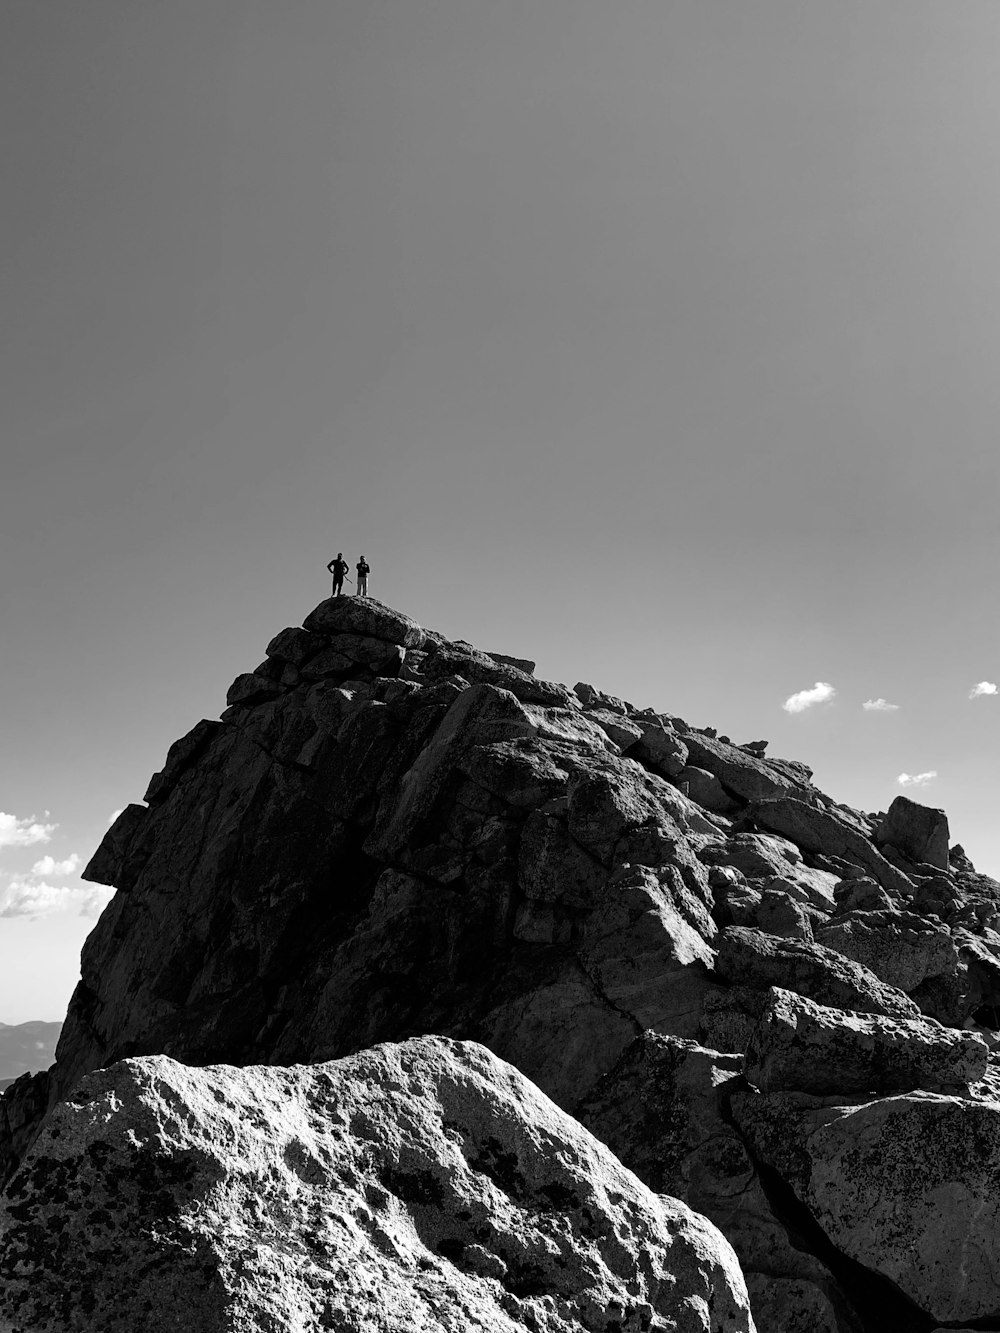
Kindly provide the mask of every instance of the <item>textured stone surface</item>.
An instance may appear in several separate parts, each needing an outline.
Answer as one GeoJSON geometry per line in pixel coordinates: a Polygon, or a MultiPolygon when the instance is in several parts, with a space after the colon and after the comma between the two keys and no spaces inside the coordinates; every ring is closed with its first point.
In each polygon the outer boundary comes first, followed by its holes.
{"type": "Polygon", "coordinates": [[[901,992],[883,983],[867,968],[815,943],[772,936],[754,928],[729,927],[719,937],[716,971],[720,978],[732,985],[747,986],[762,990],[775,986],[815,998],[819,1003],[859,1012],[901,1017],[919,1017],[919,1008],[901,992]]]}
{"type": "Polygon", "coordinates": [[[227,691],[226,699],[227,705],[251,705],[271,700],[280,694],[280,685],[276,681],[255,673],[243,673],[237,677],[227,691]]]}
{"type": "Polygon", "coordinates": [[[907,895],[913,892],[913,883],[903,872],[891,865],[862,832],[840,814],[828,809],[820,809],[801,800],[789,798],[759,801],[752,808],[752,816],[757,823],[792,840],[804,850],[850,861],[862,868],[886,889],[907,895]]]}
{"type": "Polygon", "coordinates": [[[379,639],[404,647],[421,648],[427,639],[423,629],[409,617],[371,598],[340,597],[328,599],[315,608],[304,621],[304,629],[322,635],[357,635],[379,639]]]}
{"type": "Polygon", "coordinates": [[[772,834],[739,832],[705,846],[699,854],[711,866],[738,870],[743,878],[759,892],[776,887],[787,897],[827,915],[835,911],[837,875],[804,864],[800,849],[788,839],[772,834]]]}
{"type": "Polygon", "coordinates": [[[148,805],[162,799],[173,789],[183,772],[191,766],[221,729],[222,723],[203,719],[183,737],[170,746],[163,769],[156,773],[150,781],[143,799],[148,805]]]}
{"type": "Polygon", "coordinates": [[[714,774],[728,792],[746,802],[764,800],[800,792],[805,785],[774,768],[769,762],[737,747],[699,733],[691,733],[684,736],[689,763],[714,774]]]}
{"type": "Polygon", "coordinates": [[[704,859],[712,864],[729,866],[738,870],[748,878],[765,880],[790,874],[802,861],[801,853],[795,845],[786,839],[772,835],[756,833],[737,833],[724,840],[720,840],[714,845],[705,849],[704,859]]]}
{"type": "Polygon", "coordinates": [[[678,778],[687,764],[688,750],[684,741],[672,730],[664,727],[662,722],[634,716],[631,720],[640,727],[641,737],[632,750],[633,755],[654,771],[668,778],[678,778]]]}
{"type": "MultiPolygon", "coordinates": [[[[469,685],[414,669],[411,679],[304,682],[259,705],[231,710],[149,810],[134,806],[110,832],[88,872],[125,885],[85,947],[82,978],[64,1029],[50,1095],[57,1098],[85,1071],[125,1054],[161,1051],[189,1061],[295,1061],[333,1058],[362,1044],[428,1030],[487,1040],[561,1100],[571,1102],[611,1065],[642,1023],[690,1036],[697,1032],[716,928],[700,844],[720,832],[693,801],[633,758],[621,758],[606,730],[579,709],[524,702],[494,684],[469,685]],[[625,909],[613,880],[631,868],[635,905],[625,909]]],[[[272,645],[276,654],[317,650],[303,665],[357,638],[350,618],[323,648],[287,630],[272,645]]],[[[434,638],[434,661],[450,651],[434,638]]],[[[467,644],[455,656],[478,661],[467,644]]],[[[494,673],[516,670],[488,659],[494,673]]]]}
{"type": "Polygon", "coordinates": [[[871,878],[864,876],[860,878],[840,880],[835,886],[834,893],[837,907],[840,912],[894,910],[894,902],[887,892],[871,878]]]}
{"type": "Polygon", "coordinates": [[[718,778],[707,770],[689,764],[684,767],[677,776],[677,780],[689,794],[691,798],[706,809],[724,814],[729,813],[738,808],[738,802],[727,794],[718,778]]]}
{"type": "Polygon", "coordinates": [[[1000,1103],[924,1092],[915,1092],[855,1104],[830,1105],[830,1100],[789,1093],[735,1093],[732,1100],[733,1113],[755,1156],[777,1170],[809,1209],[835,1247],[889,1279],[934,1320],[947,1323],[999,1316],[997,1231],[1000,1219],[1000,1103]]]}
{"type": "Polygon", "coordinates": [[[793,1243],[783,1222],[775,1215],[739,1132],[733,1127],[728,1111],[729,1094],[742,1087],[739,1056],[718,1054],[692,1042],[645,1033],[636,1039],[578,1109],[577,1116],[655,1191],[675,1195],[715,1222],[733,1243],[752,1294],[767,1318],[753,1310],[759,1329],[793,1332],[827,1328],[840,1333],[857,1328],[852,1307],[823,1263],[793,1243]]]}
{"type": "Polygon", "coordinates": [[[606,1333],[610,1321],[623,1332],[736,1333],[753,1330],[743,1279],[731,1246],[711,1224],[678,1201],[651,1193],[607,1150],[514,1070],[481,1047],[424,1037],[315,1067],[190,1069],[161,1056],[127,1061],[90,1075],[58,1110],[10,1187],[0,1217],[0,1326],[8,1333],[66,1333],[69,1329],[140,1333],[337,1329],[347,1333],[396,1333],[401,1329],[606,1333]]]}
{"type": "Polygon", "coordinates": [[[533,660],[521,658],[504,653],[488,652],[487,656],[499,663],[513,667],[529,675],[534,674],[537,665],[533,660]]]}
{"type": "Polygon", "coordinates": [[[980,1036],[947,1028],[929,1019],[898,1019],[853,1013],[826,1007],[784,990],[774,989],[747,1047],[744,1069],[748,1081],[763,1092],[784,1090],[814,1093],[894,1092],[920,1088],[932,1091],[955,1091],[982,1079],[987,1068],[988,1048],[980,1036]]]}
{"type": "Polygon", "coordinates": [[[524,702],[556,707],[571,707],[575,700],[564,686],[550,682],[538,680],[532,675],[475,649],[472,645],[436,642],[422,665],[422,671],[430,680],[459,676],[471,684],[491,684],[507,690],[524,702]]]}
{"type": "Polygon", "coordinates": [[[620,1012],[630,1015],[641,1029],[694,1036],[701,1013],[701,1000],[708,983],[708,972],[713,956],[709,944],[684,918],[654,870],[637,866],[612,880],[605,903],[587,919],[579,958],[601,994],[620,1012]]]}
{"type": "Polygon", "coordinates": [[[900,794],[893,801],[875,833],[875,839],[878,844],[891,844],[913,862],[928,864],[946,871],[949,866],[949,824],[944,810],[924,806],[900,794]]]}
{"type": "Polygon", "coordinates": [[[813,922],[818,919],[780,887],[769,887],[762,893],[760,902],[754,915],[755,924],[766,933],[783,937],[808,941],[813,941],[813,922]]]}
{"type": "Polygon", "coordinates": [[[843,915],[818,927],[815,933],[817,941],[867,967],[888,984],[910,993],[928,978],[955,973],[959,964],[958,951],[950,932],[940,923],[928,921],[913,912],[883,909],[878,911],[859,911],[843,915]]]}

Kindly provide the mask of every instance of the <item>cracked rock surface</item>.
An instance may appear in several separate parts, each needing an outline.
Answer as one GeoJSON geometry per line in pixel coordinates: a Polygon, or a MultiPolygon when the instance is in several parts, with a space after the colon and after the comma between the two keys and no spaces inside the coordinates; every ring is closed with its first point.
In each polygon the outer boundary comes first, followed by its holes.
{"type": "Polygon", "coordinates": [[[899,1019],[845,1012],[821,1005],[775,987],[748,1044],[743,1067],[748,1081],[763,1092],[775,1090],[798,1091],[820,1094],[842,1092],[895,1092],[918,1088],[930,1091],[958,1091],[980,1081],[987,1071],[989,1047],[979,1035],[950,1029],[930,1019],[899,1019]]]}

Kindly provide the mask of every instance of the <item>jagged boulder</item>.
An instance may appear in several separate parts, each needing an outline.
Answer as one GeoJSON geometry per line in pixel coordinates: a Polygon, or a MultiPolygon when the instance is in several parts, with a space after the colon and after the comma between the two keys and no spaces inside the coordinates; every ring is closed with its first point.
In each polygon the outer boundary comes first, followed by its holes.
{"type": "Polygon", "coordinates": [[[497,652],[488,652],[487,655],[493,660],[501,664],[513,667],[529,675],[533,675],[536,669],[535,661],[497,652]]]}
{"type": "Polygon", "coordinates": [[[709,943],[683,916],[671,894],[653,869],[637,866],[621,872],[611,881],[606,901],[584,924],[580,960],[599,992],[621,1012],[633,1018],[640,1029],[687,1035],[696,1032],[713,957],[709,943]]]}
{"type": "MultiPolygon", "coordinates": [[[[371,598],[340,597],[329,599],[319,604],[302,622],[305,630],[321,636],[355,635],[382,640],[401,647],[421,649],[425,643],[427,636],[421,627],[409,617],[371,598]]],[[[273,640],[268,651],[275,645],[273,640]]]]}
{"type": "Polygon", "coordinates": [[[879,1094],[920,1088],[932,1091],[956,1091],[982,1079],[987,1069],[988,1047],[982,1038],[972,1033],[956,1031],[929,1019],[899,1019],[853,1013],[825,1006],[775,987],[751,1037],[745,1054],[744,1071],[748,1081],[762,1091],[799,1091],[818,1094],[866,1092],[879,1094]]]}
{"type": "Polygon", "coordinates": [[[727,927],[719,938],[716,972],[727,984],[766,991],[775,986],[814,998],[820,1003],[853,1011],[916,1019],[920,1012],[916,1004],[901,992],[879,980],[869,969],[813,942],[778,937],[750,927],[727,927]]]}
{"type": "Polygon", "coordinates": [[[736,833],[725,839],[721,839],[705,848],[702,854],[703,858],[708,864],[732,867],[751,880],[765,880],[778,876],[786,875],[801,864],[802,856],[795,844],[786,839],[766,834],[736,833]]]}
{"type": "Polygon", "coordinates": [[[323,1328],[388,1333],[404,1328],[480,1330],[484,1333],[605,1333],[610,1322],[624,1333],[658,1329],[687,1333],[752,1333],[754,1326],[738,1261],[721,1232],[682,1203],[649,1191],[606,1149],[513,1069],[476,1045],[424,1037],[315,1067],[189,1068],[163,1057],[129,1060],[89,1075],[59,1108],[9,1187],[0,1214],[0,1326],[14,1333],[62,1333],[72,1327],[104,1333],[221,1333],[323,1328]]]}
{"type": "Polygon", "coordinates": [[[470,683],[491,684],[507,690],[524,702],[571,709],[578,702],[563,685],[538,680],[532,675],[482,652],[467,644],[458,645],[440,641],[432,644],[432,650],[421,664],[421,671],[430,680],[459,676],[470,683]]]}
{"type": "Polygon", "coordinates": [[[1000,1198],[1000,1101],[918,1092],[851,1103],[797,1093],[736,1092],[731,1101],[734,1118],[756,1158],[781,1175],[839,1251],[887,1278],[915,1304],[913,1327],[1000,1319],[996,1272],[1000,1198]]]}
{"type": "Polygon", "coordinates": [[[1000,935],[990,929],[978,935],[964,929],[957,929],[954,935],[960,958],[966,971],[969,991],[965,1008],[970,1013],[977,1007],[988,1010],[993,1020],[988,1026],[1000,1030],[1000,935]]]}
{"type": "Polygon", "coordinates": [[[251,705],[270,701],[278,697],[282,691],[280,682],[257,673],[241,673],[233,682],[227,691],[226,700],[228,706],[251,705]]]}
{"type": "Polygon", "coordinates": [[[279,662],[301,667],[311,658],[315,656],[327,645],[326,635],[316,634],[301,627],[287,627],[272,638],[266,649],[267,657],[275,659],[279,662]]]}
{"type": "Polygon", "coordinates": [[[694,801],[705,809],[719,813],[726,814],[738,809],[738,802],[727,794],[718,778],[707,770],[688,764],[677,775],[676,780],[694,801]]]}
{"type": "Polygon", "coordinates": [[[150,781],[143,799],[148,804],[153,804],[167,794],[176,784],[184,770],[190,767],[222,728],[221,722],[203,719],[184,736],[170,746],[163,769],[156,773],[150,781]]]}
{"type": "Polygon", "coordinates": [[[896,848],[912,862],[925,863],[945,871],[949,869],[949,824],[944,810],[923,806],[900,794],[893,801],[875,832],[875,842],[881,846],[888,844],[896,848]]]}
{"type": "Polygon", "coordinates": [[[686,744],[671,728],[665,727],[660,719],[648,719],[640,715],[634,715],[630,720],[640,728],[640,738],[630,752],[649,768],[667,778],[676,779],[681,775],[687,762],[688,752],[686,744]]]}
{"type": "Polygon", "coordinates": [[[895,910],[895,902],[884,889],[868,876],[852,879],[839,880],[834,887],[835,904],[838,912],[869,911],[895,910]]]}
{"type": "Polygon", "coordinates": [[[837,877],[828,871],[805,865],[800,848],[788,839],[772,834],[737,832],[706,844],[699,853],[702,860],[713,867],[734,869],[759,892],[775,886],[792,898],[827,916],[835,910],[835,892],[837,877]]]}
{"type": "Polygon", "coordinates": [[[914,884],[901,870],[890,864],[863,832],[840,813],[830,809],[822,809],[793,797],[760,801],[751,806],[751,816],[761,827],[789,838],[802,850],[852,862],[870,875],[885,888],[899,895],[908,896],[913,892],[914,884]]]}
{"type": "Polygon", "coordinates": [[[728,793],[744,802],[752,802],[801,793],[807,784],[789,776],[773,766],[771,762],[724,741],[699,732],[689,732],[684,735],[684,743],[687,749],[688,763],[714,774],[728,793]]]}
{"type": "Polygon", "coordinates": [[[849,1333],[860,1328],[852,1303],[823,1263],[794,1242],[772,1208],[753,1163],[729,1114],[729,1095],[746,1085],[740,1076],[741,1058],[706,1049],[693,1042],[646,1032],[639,1036],[577,1109],[577,1116],[653,1190],[676,1196],[715,1222],[734,1246],[745,1275],[758,1327],[780,1333],[801,1329],[816,1333],[849,1333]]]}
{"type": "Polygon", "coordinates": [[[818,942],[867,967],[888,984],[909,993],[928,978],[955,974],[959,964],[958,950],[950,933],[940,922],[931,922],[911,911],[884,910],[853,910],[819,926],[814,934],[818,942]]]}
{"type": "Polygon", "coordinates": [[[814,924],[824,918],[810,911],[786,892],[780,880],[775,888],[773,884],[764,890],[754,915],[754,922],[764,933],[812,942],[814,936],[814,924]]]}
{"type": "Polygon", "coordinates": [[[642,736],[642,729],[628,718],[625,714],[602,707],[587,708],[585,716],[588,720],[601,728],[609,738],[624,752],[629,750],[642,736]]]}
{"type": "Polygon", "coordinates": [[[624,701],[599,690],[592,685],[584,682],[577,682],[573,688],[573,693],[585,708],[596,710],[608,711],[617,715],[626,715],[634,711],[631,705],[624,701]]]}

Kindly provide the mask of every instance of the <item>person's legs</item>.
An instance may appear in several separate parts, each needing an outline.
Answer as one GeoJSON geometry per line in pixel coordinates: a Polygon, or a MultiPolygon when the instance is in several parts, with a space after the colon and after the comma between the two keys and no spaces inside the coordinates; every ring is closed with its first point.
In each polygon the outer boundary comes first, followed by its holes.
{"type": "Polygon", "coordinates": [[[360,575],[358,581],[358,586],[357,591],[359,596],[367,596],[367,575],[360,575]]]}
{"type": "Polygon", "coordinates": [[[342,586],[343,582],[342,578],[334,577],[333,582],[332,596],[335,597],[342,595],[342,586]]]}

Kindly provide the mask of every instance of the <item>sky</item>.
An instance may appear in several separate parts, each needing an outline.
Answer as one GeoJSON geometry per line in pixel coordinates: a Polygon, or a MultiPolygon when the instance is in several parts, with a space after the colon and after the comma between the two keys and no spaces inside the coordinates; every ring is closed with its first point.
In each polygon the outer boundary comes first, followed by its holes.
{"type": "Polygon", "coordinates": [[[268,640],[327,595],[330,556],[368,557],[372,594],[447,635],[536,660],[541,677],[596,686],[811,765],[820,788],[847,804],[882,811],[901,792],[940,808],[977,867],[1000,878],[1000,693],[1000,668],[996,569],[1000,402],[1000,7],[992,0],[371,0],[53,0],[0,2],[0,452],[0,722],[0,1022],[61,1018],[78,973],[79,948],[109,894],[78,878],[117,809],[139,799],[173,739],[222,710],[230,680],[261,660],[268,640]]]}

